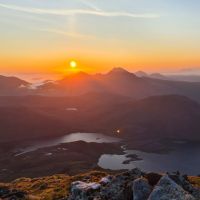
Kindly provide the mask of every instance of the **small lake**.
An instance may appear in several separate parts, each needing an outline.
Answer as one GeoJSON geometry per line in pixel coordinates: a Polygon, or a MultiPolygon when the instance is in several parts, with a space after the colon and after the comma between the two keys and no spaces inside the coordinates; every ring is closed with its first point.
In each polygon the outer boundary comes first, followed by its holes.
{"type": "Polygon", "coordinates": [[[20,152],[16,154],[16,156],[20,155],[37,150],[37,149],[54,146],[64,143],[76,142],[77,141],[82,141],[90,143],[90,142],[101,143],[113,143],[121,141],[122,140],[116,137],[113,137],[102,134],[94,133],[72,133],[70,134],[49,140],[43,141],[34,142],[34,143],[28,145],[26,148],[20,149],[20,152]]]}
{"type": "Polygon", "coordinates": [[[98,165],[103,168],[106,169],[118,170],[121,169],[132,169],[136,167],[137,167],[144,171],[149,172],[168,172],[166,171],[171,172],[179,170],[180,172],[193,175],[197,175],[200,174],[200,146],[198,145],[192,145],[182,144],[184,145],[177,146],[177,149],[166,154],[147,153],[145,152],[134,150],[129,150],[125,151],[126,155],[117,155],[107,154],[103,155],[100,157],[98,165]],[[129,159],[125,156],[129,154],[134,154],[139,155],[137,156],[143,160],[141,160],[133,161],[128,164],[123,164],[124,160],[125,161],[129,159]]]}
{"type": "MultiPolygon", "coordinates": [[[[128,150],[124,149],[124,155],[110,154],[106,154],[102,155],[99,159],[98,165],[105,169],[117,170],[124,169],[132,169],[137,167],[144,171],[149,172],[153,171],[160,172],[165,172],[169,171],[170,172],[179,170],[180,172],[193,175],[197,175],[200,174],[200,145],[195,144],[193,145],[179,142],[176,149],[166,154],[149,153],[136,150],[128,150]],[[123,164],[123,162],[129,160],[126,156],[130,154],[135,154],[142,160],[132,161],[127,164],[123,164]]],[[[73,133],[64,136],[44,141],[35,141],[27,145],[27,147],[18,150],[18,153],[14,156],[17,156],[43,148],[48,147],[59,145],[59,144],[80,141],[100,143],[113,143],[122,141],[120,138],[108,136],[103,134],[93,133],[73,133]]]]}

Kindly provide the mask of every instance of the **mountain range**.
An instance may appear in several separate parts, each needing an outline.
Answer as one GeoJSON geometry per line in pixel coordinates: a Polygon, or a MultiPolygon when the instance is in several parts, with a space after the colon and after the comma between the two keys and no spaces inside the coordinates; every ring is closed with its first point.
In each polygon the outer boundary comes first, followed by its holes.
{"type": "Polygon", "coordinates": [[[49,83],[42,85],[35,90],[35,94],[45,95],[52,96],[68,96],[85,94],[89,92],[94,92],[109,93],[121,95],[129,97],[136,99],[140,99],[146,97],[158,95],[165,95],[174,94],[183,95],[191,98],[195,100],[200,101],[200,94],[197,92],[200,88],[200,83],[196,82],[192,83],[190,82],[172,81],[146,77],[139,77],[134,74],[127,71],[121,68],[115,68],[106,74],[101,74],[91,75],[81,72],[74,74],[68,76],[61,80],[54,82],[49,83]]]}
{"type": "Polygon", "coordinates": [[[200,75],[196,74],[198,75],[189,74],[188,75],[186,74],[180,74],[176,73],[170,74],[164,74],[164,75],[160,73],[155,73],[149,74],[143,71],[138,71],[133,73],[135,74],[135,75],[139,77],[146,77],[158,79],[164,80],[177,81],[194,82],[200,82],[200,75]]]}
{"type": "Polygon", "coordinates": [[[98,166],[98,160],[101,155],[111,153],[123,153],[122,145],[127,149],[133,149],[156,153],[166,153],[181,144],[188,146],[198,144],[200,140],[200,96],[199,92],[200,86],[200,82],[190,82],[166,80],[160,80],[164,77],[158,74],[154,74],[154,78],[131,73],[121,68],[115,68],[106,74],[100,74],[92,75],[82,72],[69,75],[60,80],[52,81],[48,81],[38,84],[33,84],[15,77],[10,77],[0,76],[0,143],[1,165],[0,178],[7,181],[20,177],[28,176],[33,177],[50,175],[54,173],[77,173],[85,170],[94,169],[98,166]],[[117,143],[102,144],[77,141],[56,146],[40,148],[32,152],[21,154],[22,150],[31,144],[56,140],[60,137],[76,132],[81,133],[100,133],[109,136],[116,137],[121,141],[117,143]]]}
{"type": "Polygon", "coordinates": [[[39,138],[56,136],[78,131],[95,132],[100,132],[110,134],[116,134],[115,130],[120,129],[124,138],[131,138],[130,141],[134,138],[156,139],[175,139],[200,140],[200,126],[200,106],[198,102],[200,102],[200,82],[186,82],[163,80],[146,77],[139,77],[121,68],[115,68],[106,74],[100,74],[92,75],[82,72],[69,75],[60,80],[44,82],[36,87],[32,87],[30,83],[14,77],[8,77],[0,76],[0,91],[1,131],[0,137],[2,141],[11,140],[10,138],[17,140],[39,138]]]}
{"type": "Polygon", "coordinates": [[[35,87],[32,87],[32,84],[14,77],[7,77],[1,76],[0,79],[1,86],[0,87],[0,96],[14,96],[31,95],[54,96],[76,96],[85,94],[93,92],[98,93],[111,94],[115,94],[130,97],[134,99],[140,99],[151,96],[160,95],[183,95],[193,99],[193,100],[200,101],[200,95],[198,92],[200,89],[200,82],[187,82],[183,81],[163,80],[156,78],[155,77],[161,76],[163,75],[155,74],[154,73],[154,78],[136,75],[121,68],[115,68],[106,74],[100,74],[90,75],[84,72],[80,72],[73,74],[67,76],[60,80],[44,82],[43,84],[39,84],[35,87]]]}

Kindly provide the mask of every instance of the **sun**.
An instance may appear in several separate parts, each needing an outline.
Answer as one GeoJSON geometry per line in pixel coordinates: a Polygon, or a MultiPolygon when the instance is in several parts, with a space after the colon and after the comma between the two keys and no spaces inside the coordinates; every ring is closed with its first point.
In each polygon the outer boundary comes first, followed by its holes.
{"type": "Polygon", "coordinates": [[[70,62],[70,68],[74,69],[77,68],[77,62],[73,60],[71,61],[70,62]]]}

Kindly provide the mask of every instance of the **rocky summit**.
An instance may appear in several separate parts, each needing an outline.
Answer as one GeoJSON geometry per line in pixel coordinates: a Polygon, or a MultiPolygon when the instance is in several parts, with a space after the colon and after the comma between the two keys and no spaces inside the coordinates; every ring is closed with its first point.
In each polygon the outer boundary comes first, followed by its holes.
{"type": "Polygon", "coordinates": [[[23,178],[15,181],[11,184],[0,185],[0,199],[13,200],[18,200],[22,199],[32,200],[36,199],[41,200],[200,200],[200,176],[193,177],[185,175],[182,175],[178,172],[162,174],[154,173],[145,173],[136,168],[135,169],[117,174],[109,174],[105,172],[100,172],[94,171],[89,173],[73,176],[59,175],[55,175],[51,177],[46,177],[35,179],[31,179],[23,178]],[[57,193],[61,191],[64,193],[57,193]]]}
{"type": "Polygon", "coordinates": [[[173,200],[200,200],[200,189],[192,185],[188,180],[187,176],[183,176],[178,173],[170,174],[165,174],[161,175],[152,173],[146,174],[142,172],[138,169],[133,170],[114,176],[109,176],[105,177],[98,182],[89,183],[85,182],[73,182],[72,184],[70,198],[69,196],[68,200],[173,200]]]}

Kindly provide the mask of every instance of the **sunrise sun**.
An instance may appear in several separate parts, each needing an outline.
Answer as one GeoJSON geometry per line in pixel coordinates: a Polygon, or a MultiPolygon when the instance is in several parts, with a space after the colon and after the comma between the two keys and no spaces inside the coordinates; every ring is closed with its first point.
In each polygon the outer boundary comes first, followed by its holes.
{"type": "Polygon", "coordinates": [[[74,69],[77,68],[77,64],[76,61],[72,60],[71,62],[70,60],[70,68],[74,69]]]}

